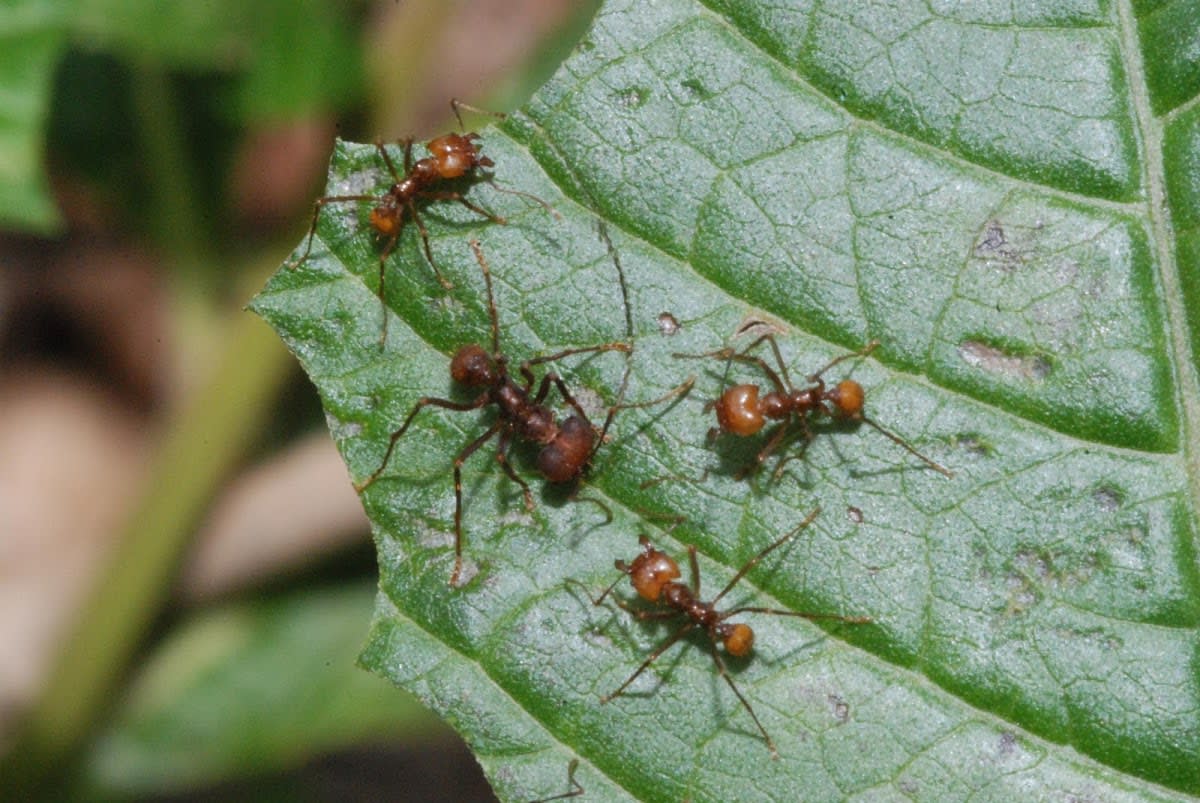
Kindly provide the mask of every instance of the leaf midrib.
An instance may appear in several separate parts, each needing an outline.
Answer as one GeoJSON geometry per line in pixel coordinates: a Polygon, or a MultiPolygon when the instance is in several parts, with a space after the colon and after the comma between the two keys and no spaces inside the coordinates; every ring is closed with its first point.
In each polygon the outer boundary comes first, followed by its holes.
{"type": "Polygon", "coordinates": [[[1160,292],[1160,301],[1167,324],[1167,335],[1171,358],[1168,362],[1176,390],[1176,405],[1179,416],[1179,445],[1193,501],[1200,498],[1200,452],[1193,443],[1200,417],[1200,394],[1187,327],[1187,313],[1171,233],[1171,211],[1167,199],[1163,154],[1163,125],[1155,119],[1151,107],[1136,22],[1130,0],[1117,0],[1118,32],[1123,68],[1128,81],[1135,125],[1144,151],[1142,165],[1148,198],[1141,210],[1150,227],[1158,270],[1155,274],[1160,292]]]}

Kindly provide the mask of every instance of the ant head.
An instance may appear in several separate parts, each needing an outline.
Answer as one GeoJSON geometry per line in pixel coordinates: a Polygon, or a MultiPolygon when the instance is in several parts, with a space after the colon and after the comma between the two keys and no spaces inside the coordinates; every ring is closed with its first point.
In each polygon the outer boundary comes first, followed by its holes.
{"type": "Polygon", "coordinates": [[[861,385],[854,380],[846,379],[838,383],[834,388],[826,394],[826,398],[834,404],[836,417],[845,419],[858,420],[862,419],[865,393],[861,385]]]}
{"type": "Polygon", "coordinates": [[[548,481],[555,483],[569,482],[580,475],[592,451],[595,437],[595,433],[590,424],[575,415],[570,415],[559,427],[558,433],[554,440],[542,449],[537,456],[537,468],[548,481]]]}
{"type": "Polygon", "coordinates": [[[764,424],[764,416],[759,402],[757,385],[741,384],[728,388],[714,404],[719,426],[722,431],[729,432],[739,436],[750,436],[761,430],[764,424]]]}
{"type": "Polygon", "coordinates": [[[402,207],[387,204],[383,204],[372,209],[369,218],[369,225],[380,235],[386,237],[395,236],[399,231],[403,223],[402,207]]]}
{"type": "Polygon", "coordinates": [[[481,346],[473,344],[459,349],[451,360],[451,377],[457,383],[470,387],[479,387],[494,384],[496,376],[496,367],[491,357],[481,346]]]}
{"type": "Polygon", "coordinates": [[[667,585],[682,576],[677,563],[665,553],[651,547],[646,547],[642,554],[636,557],[631,565],[617,565],[619,569],[630,575],[631,583],[640,596],[649,601],[658,601],[667,585]]]}
{"type": "Polygon", "coordinates": [[[754,632],[749,625],[741,623],[730,625],[723,624],[718,627],[717,635],[721,638],[726,652],[730,655],[737,657],[744,657],[752,651],[754,640],[754,632]]]}

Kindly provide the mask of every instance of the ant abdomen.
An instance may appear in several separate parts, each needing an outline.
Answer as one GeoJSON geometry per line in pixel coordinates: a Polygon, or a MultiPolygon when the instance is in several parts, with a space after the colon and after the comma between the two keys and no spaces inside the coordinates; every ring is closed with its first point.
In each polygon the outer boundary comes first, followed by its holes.
{"type": "Polygon", "coordinates": [[[595,432],[591,425],[575,415],[571,415],[563,421],[552,441],[539,452],[536,461],[539,472],[551,483],[566,483],[578,477],[580,471],[579,467],[584,464],[595,446],[595,432]]]}

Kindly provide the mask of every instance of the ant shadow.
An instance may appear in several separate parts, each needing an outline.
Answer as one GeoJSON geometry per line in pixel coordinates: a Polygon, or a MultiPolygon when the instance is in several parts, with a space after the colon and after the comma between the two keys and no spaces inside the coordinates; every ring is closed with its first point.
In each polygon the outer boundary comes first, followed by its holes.
{"type": "MultiPolygon", "coordinates": [[[[678,622],[661,620],[642,620],[622,615],[624,611],[605,607],[606,615],[603,621],[590,627],[589,632],[600,636],[612,644],[622,644],[633,652],[639,652],[661,641],[662,637],[678,627],[678,622]],[[635,626],[641,633],[640,638],[634,631],[635,626]],[[613,636],[614,628],[619,636],[613,636]]],[[[665,660],[655,663],[652,673],[653,683],[650,688],[626,691],[622,695],[640,698],[652,697],[665,686],[691,646],[706,647],[708,640],[693,642],[696,635],[704,637],[704,631],[688,633],[680,642],[683,646],[679,649],[672,648],[670,656],[664,656],[665,660]]],[[[598,608],[583,582],[568,578],[564,585],[580,605],[593,616],[598,608]]]]}

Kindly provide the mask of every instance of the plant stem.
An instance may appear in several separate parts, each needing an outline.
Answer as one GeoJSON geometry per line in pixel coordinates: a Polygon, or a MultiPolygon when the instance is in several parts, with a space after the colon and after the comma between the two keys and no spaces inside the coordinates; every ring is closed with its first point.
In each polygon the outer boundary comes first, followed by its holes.
{"type": "MultiPolygon", "coordinates": [[[[172,416],[151,468],[144,492],[112,554],[110,565],[100,574],[73,636],[68,640],[37,704],[30,712],[24,733],[0,769],[4,787],[14,782],[22,789],[32,788],[52,772],[90,732],[106,708],[118,680],[170,592],[171,581],[197,521],[221,481],[253,441],[290,366],[290,358],[272,331],[259,318],[238,310],[224,328],[224,342],[207,383],[172,416]]],[[[271,255],[271,267],[277,263],[277,254],[271,255]]]]}

